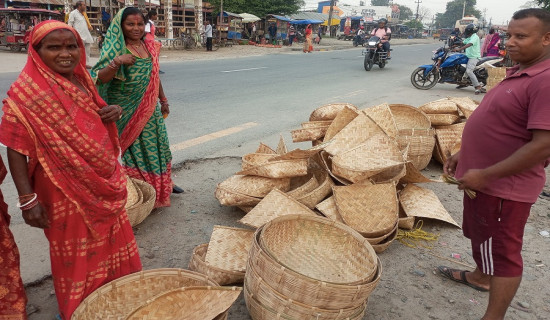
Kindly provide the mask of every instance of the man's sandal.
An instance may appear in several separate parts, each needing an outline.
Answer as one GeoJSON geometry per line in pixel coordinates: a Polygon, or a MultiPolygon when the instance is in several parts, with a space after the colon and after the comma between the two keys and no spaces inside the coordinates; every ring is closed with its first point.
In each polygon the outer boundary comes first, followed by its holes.
{"type": "Polygon", "coordinates": [[[490,290],[480,287],[467,281],[466,274],[468,271],[464,270],[452,269],[448,267],[444,266],[439,266],[438,269],[442,276],[451,280],[459,283],[464,284],[481,292],[486,292],[490,290]],[[453,276],[453,272],[459,272],[460,274],[460,279],[453,276]]]}

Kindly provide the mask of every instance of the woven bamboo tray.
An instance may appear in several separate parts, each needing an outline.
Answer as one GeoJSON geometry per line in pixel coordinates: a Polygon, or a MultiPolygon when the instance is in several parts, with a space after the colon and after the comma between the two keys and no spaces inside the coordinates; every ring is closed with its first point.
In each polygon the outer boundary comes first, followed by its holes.
{"type": "Polygon", "coordinates": [[[432,124],[432,126],[436,126],[449,125],[456,123],[460,120],[460,116],[453,114],[427,114],[427,115],[430,120],[432,124]]]}
{"type": "Polygon", "coordinates": [[[427,129],[431,127],[431,123],[425,113],[418,109],[412,106],[403,104],[390,104],[389,106],[392,113],[394,117],[396,125],[398,130],[407,129],[427,129]]]}
{"type": "Polygon", "coordinates": [[[472,113],[477,107],[480,103],[481,102],[472,99],[468,97],[449,97],[449,99],[457,104],[458,108],[463,115],[467,118],[469,118],[472,113]]]}
{"type": "Polygon", "coordinates": [[[221,187],[219,183],[215,191],[215,196],[219,201],[221,205],[230,206],[254,206],[258,204],[261,200],[260,198],[252,197],[245,194],[240,193],[236,191],[228,189],[221,187]]]}
{"type": "Polygon", "coordinates": [[[316,216],[314,212],[304,205],[286,194],[276,189],[272,190],[266,197],[239,221],[239,222],[254,228],[260,227],[272,220],[278,217],[286,215],[296,214],[316,216]]]}
{"type": "Polygon", "coordinates": [[[458,116],[458,111],[456,103],[452,101],[447,98],[443,98],[438,100],[432,101],[423,105],[418,108],[426,114],[453,114],[458,116]]]}
{"type": "Polygon", "coordinates": [[[460,227],[457,222],[453,219],[445,208],[444,208],[436,194],[431,190],[417,186],[413,184],[408,184],[399,194],[399,200],[407,216],[421,217],[435,219],[447,222],[456,226],[460,227]]]}
{"type": "Polygon", "coordinates": [[[288,298],[313,307],[329,309],[345,309],[355,307],[363,304],[368,298],[371,293],[376,287],[382,274],[382,269],[379,258],[377,261],[377,267],[372,281],[364,284],[350,285],[335,284],[316,280],[286,268],[277,262],[260,247],[258,238],[262,229],[258,229],[256,233],[254,239],[249,255],[249,264],[262,275],[263,280],[267,283],[275,290],[288,298]]]}
{"type": "Polygon", "coordinates": [[[296,144],[296,142],[313,141],[318,140],[324,137],[329,127],[325,126],[326,127],[312,127],[304,128],[293,130],[291,132],[292,139],[296,144]]]}
{"type": "Polygon", "coordinates": [[[398,228],[408,230],[414,229],[415,217],[400,217],[399,220],[398,224],[398,228]]]}
{"type": "Polygon", "coordinates": [[[435,137],[435,130],[430,128],[426,129],[410,129],[400,130],[397,140],[398,146],[402,150],[408,145],[407,161],[411,161],[418,170],[424,169],[430,162],[436,141],[435,137]]]}
{"type": "Polygon", "coordinates": [[[283,314],[293,319],[307,319],[322,320],[345,319],[354,319],[365,311],[365,305],[361,305],[356,307],[345,309],[325,309],[315,308],[305,304],[292,300],[276,291],[265,282],[260,274],[249,264],[247,270],[244,285],[245,290],[252,296],[262,305],[270,309],[275,311],[279,314],[283,314]]]}
{"type": "Polygon", "coordinates": [[[272,148],[268,146],[261,142],[255,153],[266,154],[276,154],[276,151],[272,149],[272,148]]]}
{"type": "Polygon", "coordinates": [[[285,178],[306,175],[307,173],[308,163],[307,159],[292,159],[288,160],[275,160],[266,162],[255,167],[249,168],[236,173],[242,175],[253,175],[271,178],[285,178]]]}
{"type": "Polygon", "coordinates": [[[333,137],[324,149],[328,153],[333,156],[354,148],[358,146],[371,137],[377,134],[385,134],[383,130],[371,119],[363,113],[361,113],[333,137]]]}
{"type": "Polygon", "coordinates": [[[371,238],[367,238],[366,236],[367,241],[374,247],[374,245],[382,243],[385,239],[392,235],[398,227],[398,223],[397,221],[394,227],[391,231],[386,234],[379,237],[371,238]]]}
{"type": "Polygon", "coordinates": [[[205,261],[205,257],[208,249],[208,243],[199,245],[193,249],[193,253],[191,259],[189,263],[188,269],[205,275],[220,285],[241,284],[243,281],[245,276],[245,272],[235,271],[231,271],[225,270],[208,265],[205,261]]]}
{"type": "Polygon", "coordinates": [[[187,270],[175,269],[157,269],[142,271],[125,276],[110,282],[97,289],[85,299],[81,303],[72,315],[72,320],[112,319],[123,319],[134,310],[153,297],[163,292],[183,287],[196,286],[219,286],[216,282],[204,275],[187,270]]]}
{"type": "Polygon", "coordinates": [[[338,211],[345,223],[365,237],[374,238],[382,236],[389,233],[397,223],[399,210],[395,184],[391,183],[367,186],[369,185],[355,185],[339,187],[333,187],[333,191],[338,211]]]}
{"type": "Polygon", "coordinates": [[[333,221],[338,221],[336,222],[344,223],[344,222],[338,212],[335,201],[333,196],[332,196],[319,203],[316,207],[316,209],[320,211],[323,215],[333,221]]]}
{"type": "Polygon", "coordinates": [[[327,104],[320,107],[314,110],[311,114],[309,120],[312,121],[316,121],[331,120],[335,119],[338,113],[347,107],[352,109],[357,110],[357,107],[349,103],[330,103],[332,104],[327,104]]]}
{"type": "Polygon", "coordinates": [[[318,174],[319,175],[318,179],[322,182],[318,187],[311,191],[306,194],[296,198],[297,201],[303,204],[310,209],[312,209],[329,195],[332,193],[332,187],[334,184],[327,171],[323,171],[318,174]]]}
{"type": "Polygon", "coordinates": [[[398,165],[386,168],[380,172],[369,178],[370,181],[376,184],[393,183],[397,183],[400,179],[406,175],[406,164],[403,162],[398,165]]]}
{"type": "MultiPolygon", "coordinates": [[[[275,319],[294,320],[317,320],[317,317],[309,318],[296,318],[289,316],[284,313],[280,313],[273,309],[260,303],[253,294],[248,291],[245,286],[243,290],[245,303],[250,315],[253,320],[271,320],[275,319]]],[[[339,317],[331,319],[344,320],[360,320],[364,318],[364,314],[366,311],[366,305],[362,312],[354,318],[341,318],[339,317]]]]}
{"type": "Polygon", "coordinates": [[[397,224],[396,227],[392,233],[381,242],[377,244],[372,245],[376,253],[379,254],[385,251],[391,244],[395,239],[397,235],[398,231],[397,224]]]}
{"type": "Polygon", "coordinates": [[[246,263],[248,256],[248,252],[252,242],[254,232],[253,230],[216,225],[213,229],[206,254],[205,261],[208,265],[216,267],[225,270],[237,271],[244,272],[246,269],[246,263]]]}
{"type": "Polygon", "coordinates": [[[321,218],[317,216],[289,215],[272,220],[264,226],[260,234],[260,245],[271,257],[282,265],[298,273],[316,280],[338,284],[358,284],[371,282],[376,270],[376,257],[370,244],[356,232],[344,225],[321,218]]]}
{"type": "Polygon", "coordinates": [[[461,141],[462,133],[465,127],[465,123],[459,123],[454,125],[446,126],[441,126],[436,128],[436,142],[437,146],[435,158],[443,164],[447,161],[447,155],[451,153],[451,151],[458,141],[461,141]]]}
{"type": "Polygon", "coordinates": [[[154,207],[156,199],[156,192],[153,186],[144,181],[136,179],[132,179],[135,186],[138,192],[142,194],[142,202],[138,203],[131,207],[127,209],[127,213],[129,221],[132,227],[137,225],[144,221],[147,216],[151,213],[154,207]]]}
{"type": "Polygon", "coordinates": [[[238,297],[243,288],[235,287],[212,287],[189,287],[176,289],[157,295],[135,310],[125,319],[130,320],[141,320],[145,319],[152,320],[179,320],[183,319],[190,320],[203,320],[214,319],[227,311],[238,297]]]}
{"type": "Polygon", "coordinates": [[[424,183],[437,182],[437,181],[430,179],[426,177],[416,168],[412,162],[408,161],[406,164],[406,175],[400,179],[400,183],[404,184],[411,183],[424,183]]]}
{"type": "Polygon", "coordinates": [[[234,175],[219,184],[220,187],[253,197],[262,198],[266,196],[269,192],[275,188],[284,191],[290,190],[290,179],[286,178],[276,179],[257,176],[252,176],[234,175]]]}
{"type": "Polygon", "coordinates": [[[323,141],[328,141],[331,139],[346,126],[354,119],[358,116],[359,112],[355,109],[346,107],[341,111],[339,112],[327,130],[324,137],[323,141]]]}
{"type": "Polygon", "coordinates": [[[295,198],[295,199],[303,196],[316,189],[319,185],[319,184],[316,178],[313,174],[311,174],[309,179],[307,179],[304,183],[289,191],[287,193],[290,197],[295,198]]]}
{"type": "Polygon", "coordinates": [[[344,178],[338,176],[332,172],[332,161],[331,157],[327,152],[323,151],[322,150],[319,154],[320,163],[323,169],[336,181],[343,185],[349,185],[353,183],[344,178]]]}
{"type": "Polygon", "coordinates": [[[380,105],[372,107],[362,110],[365,114],[371,118],[377,125],[379,125],[386,134],[394,139],[398,135],[398,131],[396,123],[388,104],[385,103],[380,105]]]}
{"type": "Polygon", "coordinates": [[[278,154],[266,153],[250,153],[252,154],[247,154],[242,157],[242,170],[246,170],[257,167],[258,166],[266,163],[271,159],[275,158],[278,154]]]}

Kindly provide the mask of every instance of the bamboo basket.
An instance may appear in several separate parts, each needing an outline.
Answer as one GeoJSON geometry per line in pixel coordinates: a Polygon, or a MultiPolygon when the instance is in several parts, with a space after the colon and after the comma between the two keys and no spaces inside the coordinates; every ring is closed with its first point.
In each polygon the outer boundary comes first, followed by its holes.
{"type": "Polygon", "coordinates": [[[327,130],[323,140],[325,142],[331,139],[346,126],[354,119],[358,116],[359,112],[355,109],[346,107],[339,112],[327,130]]]}
{"type": "Polygon", "coordinates": [[[304,128],[293,130],[292,129],[291,134],[293,142],[298,143],[296,142],[313,141],[318,140],[323,138],[329,127],[325,126],[326,127],[312,127],[304,128]]]}
{"type": "Polygon", "coordinates": [[[242,175],[253,175],[265,177],[270,178],[286,178],[298,176],[307,175],[308,162],[307,159],[292,159],[288,160],[274,160],[266,162],[255,167],[249,168],[236,173],[242,175]]]}
{"type": "Polygon", "coordinates": [[[458,111],[457,106],[455,102],[447,98],[443,98],[438,100],[432,101],[423,105],[418,108],[419,109],[426,114],[445,114],[458,115],[458,111]]]}
{"type": "Polygon", "coordinates": [[[305,276],[290,269],[286,268],[277,262],[265,251],[260,247],[258,238],[261,232],[260,228],[256,233],[249,255],[249,264],[262,275],[263,280],[279,293],[293,300],[313,307],[329,309],[344,309],[356,307],[362,305],[376,287],[380,279],[382,272],[382,268],[379,260],[377,258],[377,266],[373,278],[370,282],[355,285],[341,284],[337,284],[321,281],[305,276]]]}
{"type": "Polygon", "coordinates": [[[221,205],[228,206],[254,206],[258,204],[261,200],[261,198],[253,197],[238,192],[233,190],[228,189],[221,187],[219,183],[215,191],[215,196],[219,201],[221,205]]]}
{"type": "Polygon", "coordinates": [[[253,230],[216,225],[215,224],[209,243],[209,248],[206,254],[205,261],[207,264],[225,270],[239,271],[244,272],[246,268],[246,263],[254,232],[253,230]]]}
{"type": "Polygon", "coordinates": [[[243,282],[245,276],[245,272],[237,271],[233,271],[225,270],[206,264],[205,259],[206,254],[208,249],[208,243],[198,245],[198,246],[194,248],[192,256],[188,266],[188,269],[205,275],[220,285],[225,286],[223,285],[240,284],[243,282]]]}
{"type": "Polygon", "coordinates": [[[272,220],[263,227],[260,236],[260,245],[271,257],[282,265],[301,274],[317,280],[339,284],[359,284],[371,281],[376,270],[376,257],[370,244],[357,233],[350,228],[341,224],[329,221],[320,217],[297,215],[288,215],[272,220]]]}
{"type": "Polygon", "coordinates": [[[344,222],[338,212],[335,201],[333,196],[332,196],[319,203],[316,207],[316,209],[321,212],[324,216],[334,221],[341,222],[339,223],[344,223],[344,222]]]}
{"type": "Polygon", "coordinates": [[[227,311],[238,297],[243,289],[236,287],[212,287],[189,287],[179,288],[157,295],[135,310],[125,319],[130,320],[179,320],[183,319],[190,320],[202,320],[215,319],[227,312],[227,311]]]}
{"type": "Polygon", "coordinates": [[[330,195],[332,191],[332,187],[334,184],[328,173],[325,171],[319,172],[319,180],[322,181],[320,185],[306,194],[296,198],[297,201],[303,204],[310,209],[312,209],[329,195],[330,195]]]}
{"type": "Polygon", "coordinates": [[[233,175],[219,184],[220,187],[253,197],[262,198],[266,196],[271,190],[276,189],[287,191],[290,187],[290,179],[286,178],[276,179],[257,176],[253,176],[233,175]]]}
{"type": "Polygon", "coordinates": [[[397,142],[401,150],[405,149],[408,145],[407,161],[411,161],[418,170],[424,169],[430,162],[436,141],[435,138],[435,130],[430,128],[423,129],[403,129],[399,131],[399,135],[397,139],[397,142]]]}
{"type": "Polygon", "coordinates": [[[431,127],[431,123],[425,113],[418,109],[412,106],[403,104],[390,104],[389,106],[392,113],[394,117],[396,125],[398,130],[407,129],[428,129],[431,127]]]}
{"type": "Polygon", "coordinates": [[[432,126],[450,125],[456,123],[460,120],[460,116],[453,114],[427,114],[427,117],[430,119],[432,126]]]}
{"type": "Polygon", "coordinates": [[[362,111],[378,125],[380,126],[385,133],[389,136],[393,138],[397,137],[398,131],[396,123],[388,104],[385,103],[380,105],[372,107],[362,110],[362,111]]]}
{"type": "Polygon", "coordinates": [[[138,203],[131,207],[127,209],[127,213],[130,224],[133,227],[139,224],[144,221],[147,216],[151,213],[154,207],[156,199],[156,192],[153,186],[144,181],[136,179],[132,179],[135,186],[138,191],[138,194],[142,194],[142,202],[138,203]]]}
{"type": "Polygon", "coordinates": [[[135,273],[119,278],[104,285],[97,289],[84,299],[72,315],[72,320],[112,319],[124,319],[134,310],[152,298],[161,293],[171,290],[183,287],[198,286],[219,286],[216,282],[202,274],[182,269],[170,269],[156,269],[143,271],[135,273]]]}
{"type": "Polygon", "coordinates": [[[373,248],[377,254],[379,254],[385,251],[391,244],[394,241],[397,236],[398,230],[397,223],[395,228],[392,233],[381,242],[377,244],[372,244],[373,248]]]}
{"type": "Polygon", "coordinates": [[[242,170],[247,170],[259,166],[268,162],[269,160],[274,158],[278,156],[278,154],[274,153],[250,153],[252,154],[247,154],[242,157],[242,170]]]}
{"type": "Polygon", "coordinates": [[[313,174],[311,174],[309,179],[302,184],[291,190],[287,192],[288,193],[286,194],[295,199],[303,196],[307,194],[316,189],[319,185],[319,184],[316,178],[313,174]]]}
{"type": "Polygon", "coordinates": [[[332,104],[327,104],[320,107],[314,110],[311,114],[309,120],[312,121],[316,121],[331,120],[335,119],[339,112],[346,108],[350,108],[358,111],[357,107],[349,103],[330,103],[332,104]]]}
{"type": "Polygon", "coordinates": [[[385,135],[384,131],[371,119],[363,113],[361,113],[333,137],[328,143],[324,150],[333,156],[354,148],[358,146],[368,139],[378,134],[385,135]]]}
{"type": "Polygon", "coordinates": [[[261,305],[265,306],[271,310],[275,310],[279,314],[283,314],[292,319],[296,319],[305,320],[305,319],[318,320],[351,319],[355,318],[364,312],[366,306],[362,305],[355,307],[344,309],[326,309],[316,308],[293,300],[279,293],[263,280],[261,274],[249,264],[247,270],[243,288],[244,287],[261,305]]]}

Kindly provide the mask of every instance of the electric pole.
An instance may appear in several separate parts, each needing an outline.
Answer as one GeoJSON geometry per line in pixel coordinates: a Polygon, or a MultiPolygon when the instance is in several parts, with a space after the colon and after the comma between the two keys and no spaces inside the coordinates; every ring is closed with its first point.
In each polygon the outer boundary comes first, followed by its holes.
{"type": "Polygon", "coordinates": [[[217,27],[218,33],[217,31],[218,39],[218,44],[221,40],[221,29],[220,25],[224,24],[223,23],[223,0],[221,0],[220,5],[220,19],[217,27]]]}
{"type": "Polygon", "coordinates": [[[463,6],[463,10],[462,17],[466,16],[465,15],[465,10],[466,0],[464,0],[463,6]]]}
{"type": "Polygon", "coordinates": [[[416,15],[416,19],[418,22],[419,18],[419,6],[421,2],[422,4],[422,1],[418,0],[414,2],[417,4],[416,15]]]}
{"type": "Polygon", "coordinates": [[[332,30],[331,25],[335,0],[331,0],[330,5],[328,20],[327,27],[328,25],[329,32],[329,36],[332,36],[332,30]]]}

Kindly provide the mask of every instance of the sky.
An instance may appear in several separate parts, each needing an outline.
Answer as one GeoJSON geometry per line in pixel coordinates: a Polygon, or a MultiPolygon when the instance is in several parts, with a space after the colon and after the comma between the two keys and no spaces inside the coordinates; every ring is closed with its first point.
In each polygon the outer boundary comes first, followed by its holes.
{"type": "MultiPolygon", "coordinates": [[[[493,24],[506,24],[515,11],[519,10],[519,7],[524,4],[528,0],[477,0],[476,8],[482,12],[486,9],[486,18],[488,22],[491,18],[493,24]]],[[[439,12],[444,12],[448,1],[442,0],[421,0],[420,6],[430,9],[432,16],[439,12]]],[[[415,0],[394,0],[394,3],[405,5],[412,9],[416,13],[416,5],[415,0]]],[[[306,8],[317,8],[318,0],[305,0],[306,4],[306,8]]],[[[340,4],[345,3],[351,5],[359,5],[359,0],[339,0],[340,4]]],[[[363,0],[368,4],[370,4],[370,0],[363,0]]]]}

